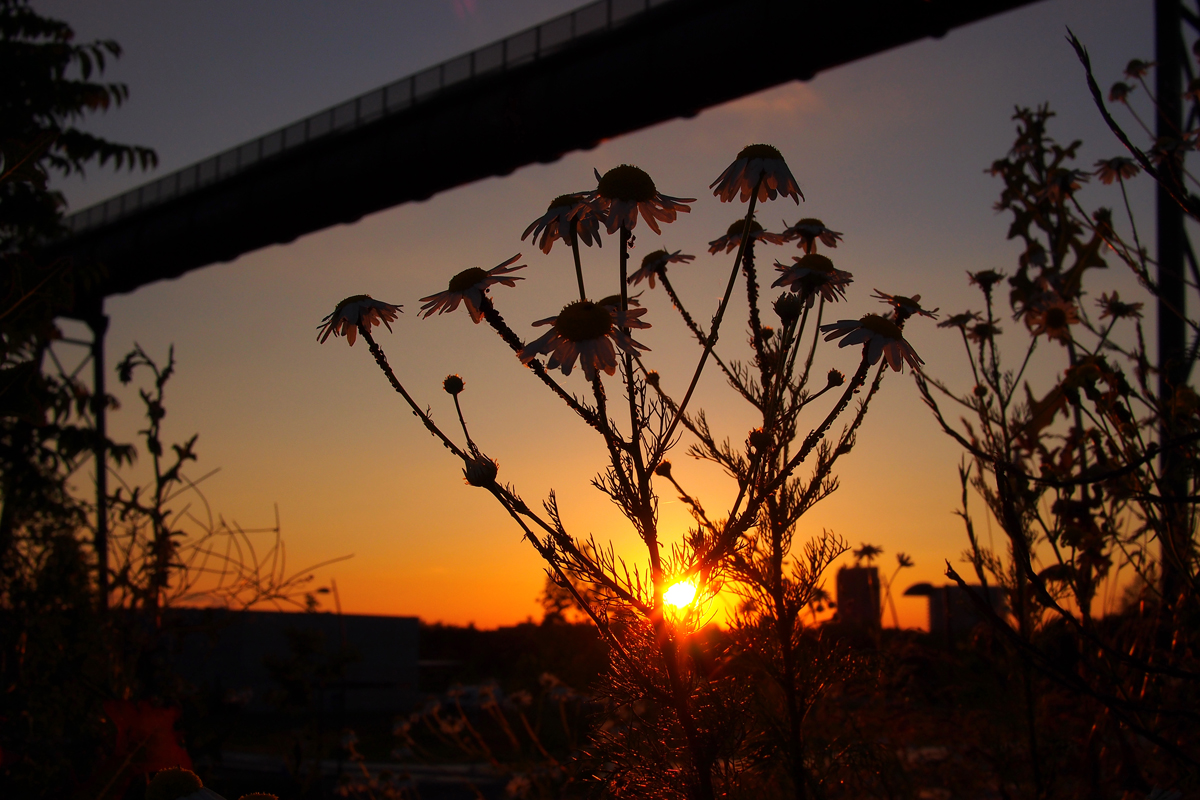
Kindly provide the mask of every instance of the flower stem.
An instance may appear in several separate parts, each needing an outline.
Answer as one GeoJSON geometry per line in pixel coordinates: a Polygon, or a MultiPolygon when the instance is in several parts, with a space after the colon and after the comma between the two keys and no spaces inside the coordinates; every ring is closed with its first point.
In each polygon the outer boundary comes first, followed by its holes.
{"type": "MultiPolygon", "coordinates": [[[[754,210],[757,202],[758,194],[763,178],[761,175],[750,198],[738,252],[723,296],[717,311],[713,318],[709,336],[689,386],[670,425],[661,440],[660,448],[670,441],[693,395],[707,360],[717,341],[721,322],[729,302],[751,233],[754,210]]],[[[661,453],[656,452],[650,461],[656,464],[661,453]]]]}
{"type": "Polygon", "coordinates": [[[580,300],[586,300],[587,298],[582,271],[578,240],[578,220],[572,220],[570,229],[571,239],[571,245],[579,292],[580,300]]]}
{"type": "Polygon", "coordinates": [[[741,533],[755,521],[764,502],[772,496],[821,441],[833,423],[843,412],[856,391],[865,384],[870,365],[868,348],[864,346],[863,355],[858,369],[848,383],[842,396],[820,425],[807,436],[800,449],[769,482],[759,487],[748,499],[746,510],[740,510],[740,505],[747,492],[747,484],[741,487],[729,514],[723,533],[714,545],[699,560],[714,562],[724,557],[737,541],[741,533]]]}
{"type": "MultiPolygon", "coordinates": [[[[630,419],[630,448],[637,484],[633,497],[638,526],[649,550],[655,587],[655,608],[661,605],[661,564],[651,496],[650,475],[643,459],[641,440],[642,423],[638,406],[638,393],[632,357],[628,350],[624,350],[624,367],[630,419]]],[[[623,324],[627,321],[628,309],[628,290],[627,279],[629,230],[622,224],[620,230],[619,282],[621,295],[621,314],[622,332],[628,335],[631,330],[623,324]]]]}
{"type": "Polygon", "coordinates": [[[360,321],[358,325],[359,333],[367,343],[370,351],[378,365],[385,375],[392,386],[404,399],[429,432],[439,439],[445,447],[457,456],[466,460],[467,456],[439,429],[430,416],[418,406],[399,381],[389,364],[385,355],[371,335],[367,326],[360,321]]]}
{"type": "MultiPolygon", "coordinates": [[[[701,345],[705,344],[707,339],[706,335],[686,309],[664,271],[659,277],[674,306],[680,314],[688,328],[697,339],[701,345]]],[[[754,401],[747,388],[734,374],[719,356],[714,353],[713,357],[716,361],[730,382],[742,395],[752,402],[754,401]]]]}
{"type": "MultiPolygon", "coordinates": [[[[600,420],[596,413],[582,404],[573,396],[564,390],[547,372],[540,362],[535,359],[529,362],[528,367],[544,383],[550,388],[574,411],[586,422],[595,429],[601,430],[600,420]]],[[[524,344],[506,322],[497,310],[489,297],[485,296],[480,306],[484,318],[514,352],[519,354],[524,348],[524,344]]]]}
{"type": "Polygon", "coordinates": [[[479,450],[473,441],[471,437],[461,409],[459,397],[456,393],[453,399],[460,424],[466,438],[468,446],[472,453],[479,454],[479,450]]]}
{"type": "Polygon", "coordinates": [[[747,297],[749,309],[749,321],[752,334],[756,360],[759,364],[761,381],[765,382],[768,375],[769,369],[764,359],[764,345],[759,305],[759,290],[754,259],[754,243],[751,239],[747,243],[742,267],[746,280],[747,297]]]}

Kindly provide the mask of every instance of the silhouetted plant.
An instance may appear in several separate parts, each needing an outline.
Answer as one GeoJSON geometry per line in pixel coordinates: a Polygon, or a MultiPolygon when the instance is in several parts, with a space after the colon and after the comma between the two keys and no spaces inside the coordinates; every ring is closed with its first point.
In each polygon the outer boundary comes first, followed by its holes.
{"type": "Polygon", "coordinates": [[[139,388],[147,427],[139,431],[151,460],[152,478],[147,486],[130,485],[118,470],[111,475],[120,484],[109,499],[112,560],[110,567],[113,606],[146,612],[157,621],[160,610],[171,605],[213,605],[241,609],[265,603],[303,609],[307,587],[317,569],[344,559],[339,558],[289,572],[278,516],[274,527],[249,529],[214,515],[199,485],[217,470],[192,480],[183,468],[198,457],[194,448],[199,434],[168,447],[162,441],[162,421],[166,414],[165,389],[175,370],[174,349],[170,347],[166,365],[161,366],[138,345],[116,367],[122,383],[129,384],[140,369],[153,375],[152,389],[139,388]],[[260,534],[270,534],[269,544],[260,552],[254,541],[260,534]]]}
{"type": "MultiPolygon", "coordinates": [[[[1153,297],[1152,260],[1140,241],[1124,185],[1139,172],[1133,161],[1123,158],[1101,160],[1090,175],[1071,166],[1080,142],[1061,145],[1046,132],[1052,114],[1046,106],[1016,109],[1017,139],[1007,157],[994,162],[990,172],[1005,181],[998,208],[1013,215],[1009,236],[1024,246],[1012,276],[988,269],[968,274],[982,294],[983,310],[953,315],[939,326],[960,331],[974,385],[965,392],[920,373],[916,384],[944,430],[966,450],[970,459],[960,468],[963,518],[970,547],[963,557],[986,590],[974,600],[1012,648],[1021,676],[1029,770],[1007,779],[1040,796],[1070,796],[1111,783],[1142,791],[1173,783],[1200,764],[1197,708],[1200,670],[1194,655],[1198,580],[1193,488],[1198,444],[1196,394],[1186,383],[1173,385],[1165,402],[1152,382],[1159,371],[1147,350],[1141,321],[1143,302],[1124,302],[1116,291],[1104,292],[1094,303],[1100,315],[1089,314],[1086,288],[1111,258],[1130,269],[1153,297]],[[1086,742],[1066,747],[1045,745],[1051,725],[1045,705],[1064,691],[1072,693],[1093,718],[1086,742]],[[1107,207],[1086,213],[1076,193],[1093,173],[1104,184],[1119,183],[1125,203],[1128,242],[1107,207]],[[1098,616],[1094,605],[1103,586],[1115,594],[1123,568],[1134,572],[1139,599],[1111,617],[1098,616]],[[1007,538],[1007,553],[997,552],[981,543],[967,502],[972,488],[1007,538]],[[1010,320],[1023,322],[1028,333],[1014,362],[1003,359],[1000,288],[1007,285],[1010,320]],[[1035,391],[1028,377],[1040,347],[1063,366],[1051,385],[1035,391]],[[1011,623],[995,613],[986,595],[988,583],[1004,587],[1014,616],[1011,623]],[[950,402],[965,415],[955,426],[938,403],[950,402]],[[1091,776],[1063,767],[1090,758],[1091,776]],[[1166,563],[1179,582],[1161,584],[1166,563]],[[1178,496],[1180,477],[1187,497],[1178,496]]],[[[965,588],[963,580],[948,563],[947,574],[965,588]]],[[[1193,335],[1200,329],[1192,318],[1184,318],[1193,335]]],[[[1149,66],[1131,61],[1131,75],[1149,66]]]]}
{"type": "MultiPolygon", "coordinates": [[[[35,250],[61,231],[62,196],[46,186],[49,175],[78,173],[90,164],[154,164],[152,150],[105,141],[76,127],[89,113],[119,104],[127,96],[124,85],[97,83],[107,58],[120,56],[119,46],[110,41],[76,44],[68,24],[39,15],[26,1],[6,0],[0,3],[0,611],[0,778],[6,794],[23,797],[62,796],[89,779],[98,744],[106,737],[101,706],[109,685],[107,619],[96,607],[95,564],[89,541],[89,507],[70,493],[67,480],[88,456],[96,441],[86,412],[109,398],[94,398],[83,386],[42,369],[51,343],[62,335],[53,318],[73,308],[76,290],[93,276],[64,260],[46,261],[35,250]]],[[[120,464],[131,452],[108,442],[113,458],[120,464]]]]}
{"type": "Polygon", "coordinates": [[[445,379],[463,435],[456,441],[405,388],[370,331],[397,320],[401,307],[360,295],[345,299],[325,318],[318,339],[344,335],[350,345],[361,335],[382,372],[423,424],[462,463],[465,481],[492,494],[546,561],[549,576],[598,626],[610,648],[610,669],[595,691],[607,718],[586,750],[593,778],[615,796],[715,798],[771,785],[803,797],[822,784],[823,767],[837,752],[814,752],[804,744],[805,717],[826,685],[850,663],[841,650],[807,629],[800,613],[819,599],[823,572],[847,547],[836,536],[824,533],[793,556],[793,540],[802,515],[836,488],[835,461],[850,450],[885,371],[922,363],[902,334],[912,315],[935,316],[920,306],[920,296],[876,295],[891,311],[822,325],[827,304],[842,301],[853,278],[816,249],[836,246],[842,235],[813,218],[802,219],[779,235],[764,231],[753,218],[757,204],[782,196],[800,202],[800,190],[778,150],[765,144],[748,146],[710,187],[721,200],[747,202],[746,214],[710,245],[710,253],[736,253],[723,294],[706,331],[684,307],[668,269],[694,259],[678,251],[658,250],[647,254],[636,271],[627,264],[639,215],[656,234],[694,201],[662,195],[646,172],[625,164],[597,177],[596,189],[561,195],[525,232],[547,254],[559,240],[572,250],[579,297],[535,326],[549,326],[548,333],[527,344],[508,326],[489,292],[496,285],[515,286],[518,255],[489,270],[470,268],[454,276],[446,291],[422,298],[425,318],[465,305],[473,323],[487,322],[526,367],[603,441],[609,461],[591,483],[614,502],[646,548],[643,560],[629,563],[608,544],[569,533],[553,491],[538,511],[526,504],[515,487],[499,482],[499,466],[471,436],[461,402],[466,383],[457,375],[445,379]],[[686,383],[674,388],[642,361],[647,348],[632,337],[650,324],[631,287],[645,281],[652,291],[660,282],[702,351],[686,383]],[[715,435],[704,413],[690,408],[695,388],[710,360],[721,370],[732,389],[752,407],[761,424],[736,444],[715,435]],[[666,455],[686,435],[691,456],[715,464],[732,479],[736,501],[720,516],[712,516],[672,470],[666,455]],[[763,324],[755,244],[797,241],[804,254],[776,266],[778,329],[763,324]],[[619,291],[600,300],[589,300],[579,245],[601,244],[602,230],[617,237],[617,266],[602,280],[619,291]],[[715,347],[740,274],[744,278],[750,358],[745,362],[722,357],[715,347]],[[657,512],[659,486],[677,494],[694,517],[692,530],[676,542],[662,538],[657,512]],[[813,377],[819,337],[863,348],[851,378],[836,370],[813,377]],[[726,585],[744,600],[728,636],[707,627],[712,599],[726,585]],[[569,376],[577,365],[583,373],[588,400],[569,389],[553,371],[569,376]],[[622,397],[612,401],[602,375],[617,377],[622,397]]]}

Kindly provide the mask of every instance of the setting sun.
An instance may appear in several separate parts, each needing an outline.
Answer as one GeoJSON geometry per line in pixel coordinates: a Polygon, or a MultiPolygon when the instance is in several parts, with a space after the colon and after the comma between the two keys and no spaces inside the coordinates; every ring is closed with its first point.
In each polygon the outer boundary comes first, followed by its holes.
{"type": "Polygon", "coordinates": [[[663,599],[666,604],[680,608],[687,606],[693,601],[696,595],[696,587],[694,583],[689,581],[684,581],[675,584],[668,588],[664,593],[663,599]]]}

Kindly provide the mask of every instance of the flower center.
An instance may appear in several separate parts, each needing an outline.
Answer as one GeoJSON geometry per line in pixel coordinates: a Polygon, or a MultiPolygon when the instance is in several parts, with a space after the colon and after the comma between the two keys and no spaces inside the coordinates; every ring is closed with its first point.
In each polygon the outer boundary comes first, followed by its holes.
{"type": "Polygon", "coordinates": [[[775,159],[782,160],[783,158],[779,150],[772,146],[764,144],[752,144],[742,149],[738,154],[738,158],[755,159],[775,159]]]}
{"type": "Polygon", "coordinates": [[[340,313],[344,307],[348,305],[372,299],[369,295],[356,295],[348,297],[338,303],[335,309],[335,314],[340,313]]]}
{"type": "MultiPolygon", "coordinates": [[[[727,231],[727,236],[740,236],[745,227],[745,219],[743,218],[736,221],[730,225],[727,231]]],[[[755,220],[751,220],[751,233],[761,232],[764,228],[755,220]]]]}
{"type": "Polygon", "coordinates": [[[652,267],[656,268],[660,266],[659,262],[665,263],[667,258],[670,254],[665,250],[658,250],[647,254],[642,260],[641,265],[643,269],[652,267]]]}
{"type": "Polygon", "coordinates": [[[835,270],[833,263],[830,259],[822,255],[815,253],[810,253],[802,257],[797,263],[798,267],[812,271],[832,275],[835,270]]]}
{"type": "Polygon", "coordinates": [[[575,194],[565,194],[557,197],[550,203],[547,210],[552,210],[557,208],[570,207],[574,206],[580,200],[579,195],[575,194]]]}
{"type": "Polygon", "coordinates": [[[872,332],[891,339],[899,340],[903,338],[901,330],[892,322],[876,314],[867,314],[861,318],[860,322],[861,326],[872,332]]]}
{"type": "Polygon", "coordinates": [[[598,191],[601,196],[609,200],[644,202],[651,200],[657,195],[656,186],[648,174],[636,166],[628,165],[621,165],[610,170],[599,180],[598,191]]]}
{"type": "Polygon", "coordinates": [[[823,223],[820,219],[812,218],[803,218],[797,222],[795,227],[802,227],[814,229],[822,229],[825,227],[823,223]]]}
{"type": "Polygon", "coordinates": [[[992,338],[995,334],[999,332],[999,329],[988,323],[981,322],[971,327],[971,335],[980,339],[987,339],[992,338]]]}
{"type": "Polygon", "coordinates": [[[613,324],[612,316],[606,308],[590,301],[582,300],[571,303],[562,309],[554,324],[557,331],[572,342],[581,342],[601,338],[611,331],[613,324]]]}
{"type": "Polygon", "coordinates": [[[463,292],[483,280],[487,277],[487,272],[481,268],[475,267],[464,270],[452,278],[449,283],[449,291],[458,292],[463,292]]]}
{"type": "Polygon", "coordinates": [[[1066,327],[1068,323],[1068,318],[1066,313],[1062,308],[1056,307],[1052,307],[1046,311],[1045,320],[1047,328],[1051,330],[1060,330],[1066,327]]]}

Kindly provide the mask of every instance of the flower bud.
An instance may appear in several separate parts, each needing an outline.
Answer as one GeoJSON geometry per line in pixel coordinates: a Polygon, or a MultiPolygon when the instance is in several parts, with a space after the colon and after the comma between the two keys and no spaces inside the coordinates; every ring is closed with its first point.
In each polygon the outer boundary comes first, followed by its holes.
{"type": "Polygon", "coordinates": [[[827,376],[827,385],[831,387],[842,386],[845,382],[845,377],[843,373],[836,369],[831,369],[827,376]]]}
{"type": "Polygon", "coordinates": [[[496,461],[485,456],[480,455],[468,460],[463,472],[466,482],[470,485],[485,488],[494,484],[498,471],[498,465],[496,461]]]}
{"type": "Polygon", "coordinates": [[[974,393],[977,397],[982,398],[988,394],[988,390],[986,386],[980,385],[976,385],[974,388],[974,393]]]}
{"type": "Polygon", "coordinates": [[[449,394],[456,396],[464,390],[465,386],[464,380],[459,375],[455,374],[446,377],[443,383],[444,390],[449,394]]]}
{"type": "Polygon", "coordinates": [[[649,370],[646,375],[646,383],[655,388],[659,387],[660,376],[658,372],[653,370],[649,370]]]}
{"type": "Polygon", "coordinates": [[[804,304],[799,296],[789,292],[782,295],[774,301],[774,308],[781,321],[786,324],[799,318],[804,304]]]}
{"type": "Polygon", "coordinates": [[[670,479],[671,475],[671,463],[667,460],[663,459],[654,469],[654,474],[670,479]]]}
{"type": "Polygon", "coordinates": [[[760,330],[763,341],[769,341],[773,337],[774,333],[774,329],[769,326],[762,326],[760,330]]]}
{"type": "Polygon", "coordinates": [[[750,445],[756,450],[761,452],[767,450],[771,444],[771,434],[759,428],[751,431],[748,438],[750,445]]]}

